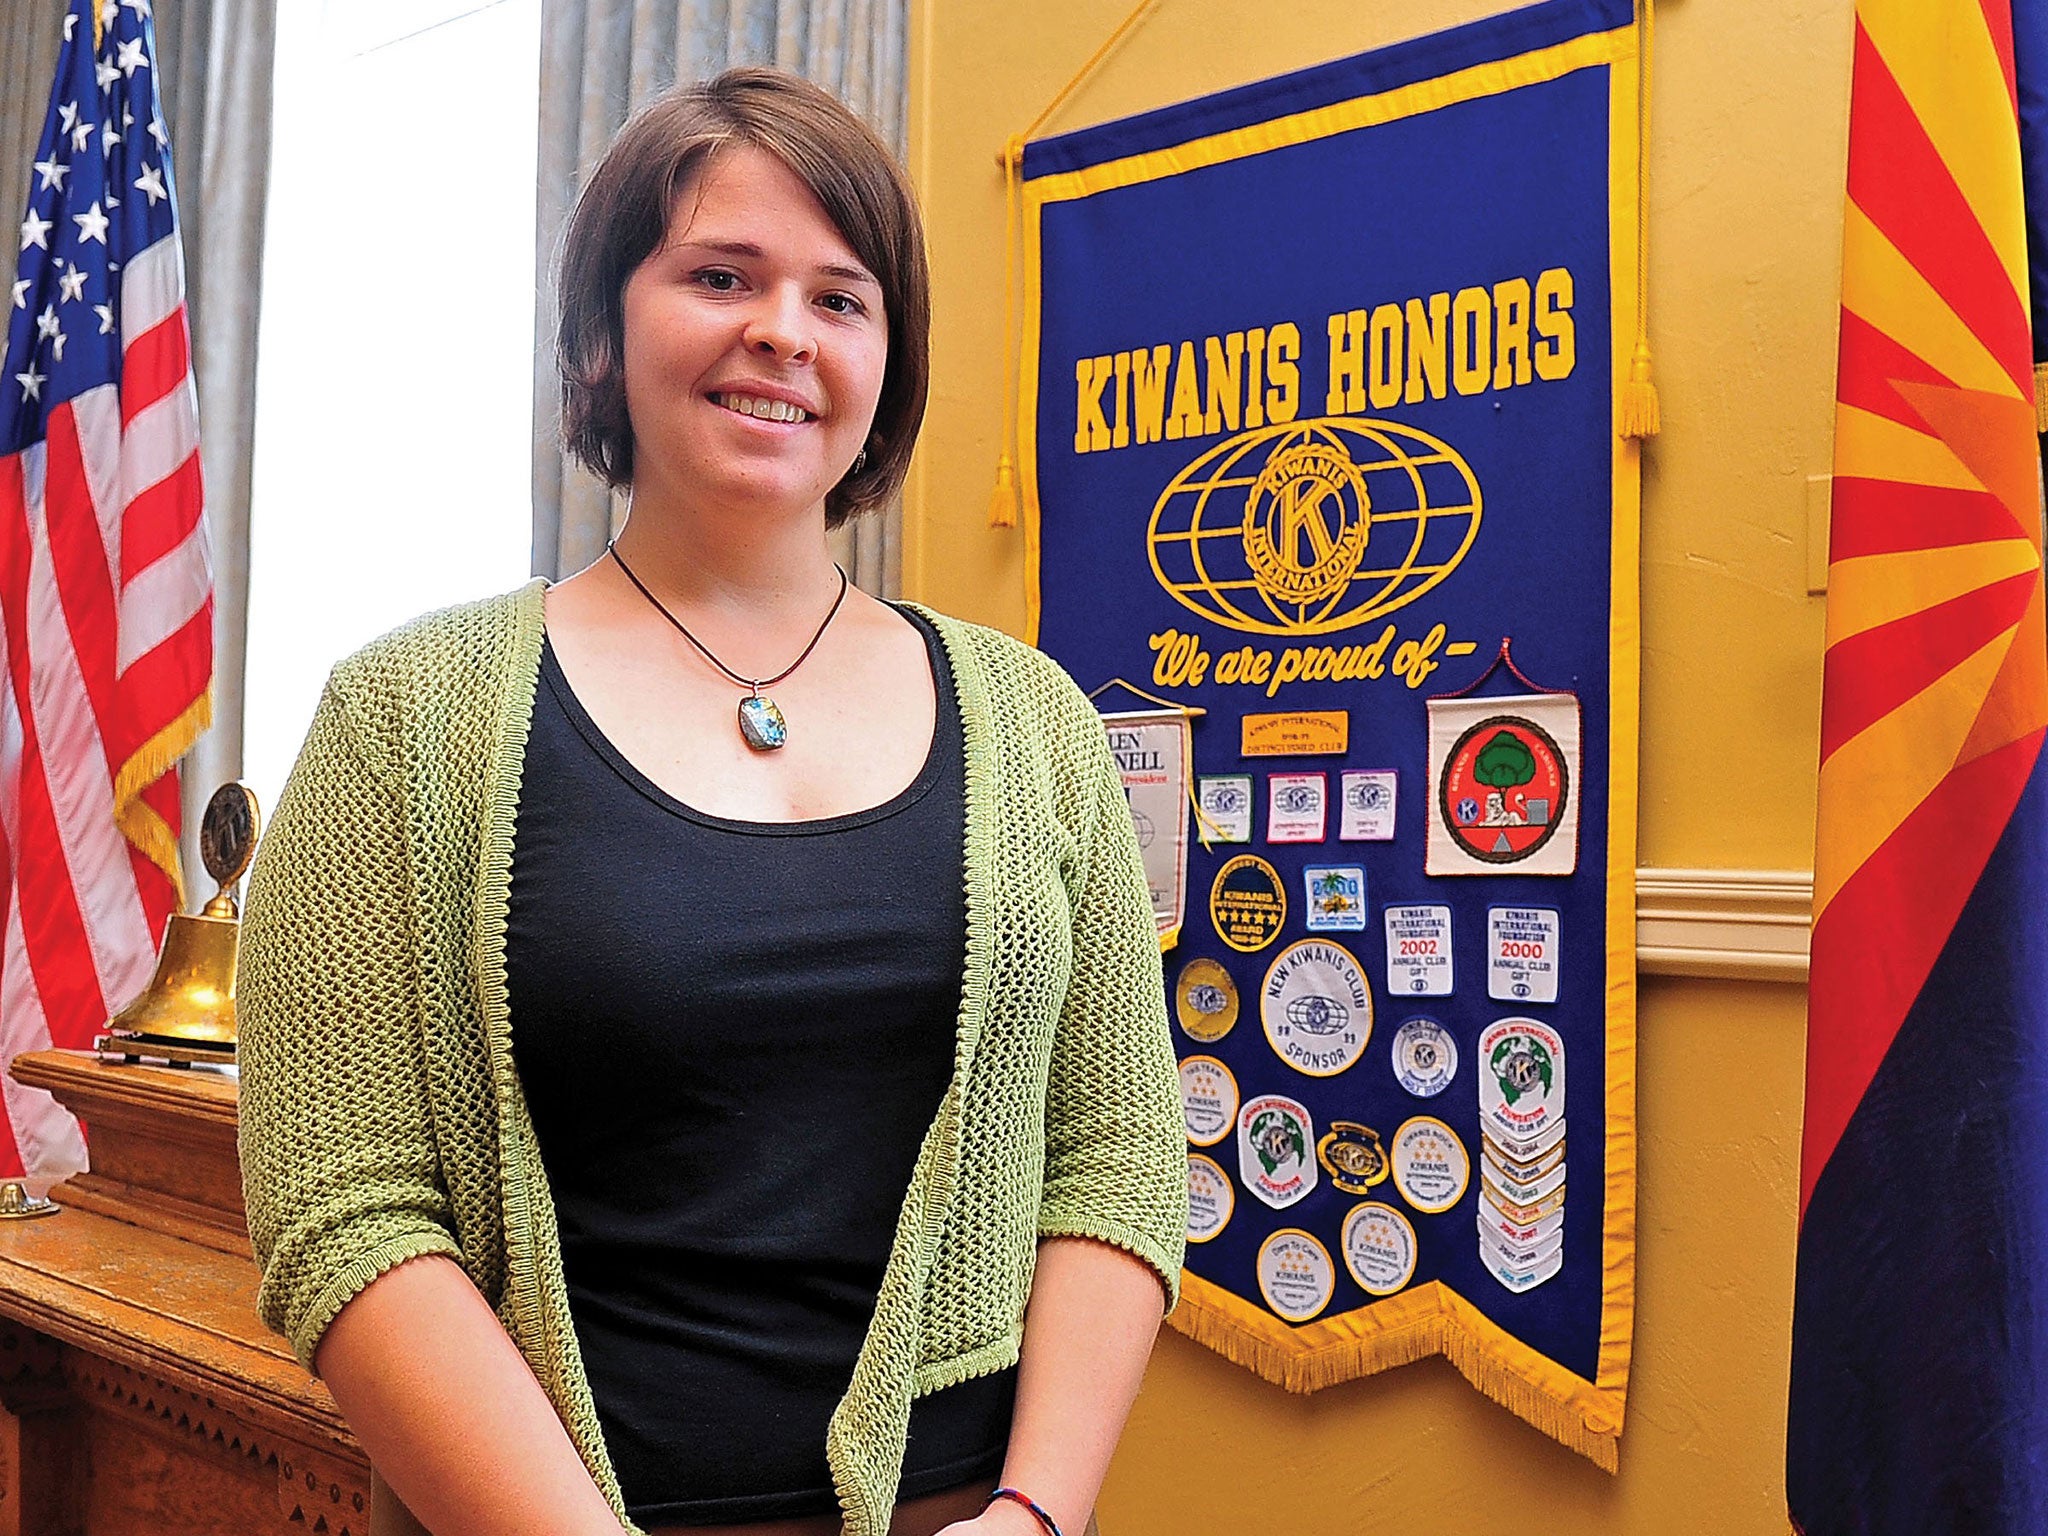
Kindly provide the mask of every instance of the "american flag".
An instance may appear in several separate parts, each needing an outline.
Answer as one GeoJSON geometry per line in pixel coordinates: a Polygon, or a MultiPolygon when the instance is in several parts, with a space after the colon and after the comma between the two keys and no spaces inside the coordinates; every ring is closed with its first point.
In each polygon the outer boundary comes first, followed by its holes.
{"type": "MultiPolygon", "coordinates": [[[[158,100],[150,0],[72,0],[20,235],[0,395],[0,919],[0,1066],[24,1049],[83,1045],[148,982],[167,917],[179,906],[177,761],[210,720],[212,577],[205,539],[196,411],[167,131],[158,100]]],[[[48,1097],[0,1076],[0,1172],[59,1177],[86,1166],[78,1124],[48,1097]]]]}

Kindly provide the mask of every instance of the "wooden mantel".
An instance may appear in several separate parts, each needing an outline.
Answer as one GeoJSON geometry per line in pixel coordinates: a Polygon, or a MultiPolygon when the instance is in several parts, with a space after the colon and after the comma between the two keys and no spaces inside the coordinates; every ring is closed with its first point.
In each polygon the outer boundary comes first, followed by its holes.
{"type": "Polygon", "coordinates": [[[235,1145],[237,1089],[229,1074],[103,1063],[88,1053],[47,1051],[18,1056],[11,1069],[19,1082],[48,1091],[87,1124],[94,1168],[51,1191],[63,1209],[53,1217],[0,1222],[0,1536],[308,1536],[371,1536],[370,1470],[329,1395],[255,1316],[257,1278],[245,1229],[235,1145]]]}

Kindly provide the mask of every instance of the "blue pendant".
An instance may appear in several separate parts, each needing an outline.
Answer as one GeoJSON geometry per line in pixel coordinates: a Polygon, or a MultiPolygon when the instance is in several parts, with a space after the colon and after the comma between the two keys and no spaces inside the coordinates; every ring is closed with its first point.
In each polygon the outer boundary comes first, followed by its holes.
{"type": "Polygon", "coordinates": [[[739,728],[748,746],[755,751],[768,751],[781,748],[787,740],[787,726],[784,716],[772,699],[756,694],[741,699],[738,708],[739,728]]]}

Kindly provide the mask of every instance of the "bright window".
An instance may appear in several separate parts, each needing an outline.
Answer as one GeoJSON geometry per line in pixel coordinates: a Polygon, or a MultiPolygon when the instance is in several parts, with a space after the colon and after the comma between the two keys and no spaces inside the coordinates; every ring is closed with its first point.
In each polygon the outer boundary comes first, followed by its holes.
{"type": "Polygon", "coordinates": [[[426,610],[506,590],[529,575],[537,89],[541,0],[280,0],[273,156],[263,283],[253,477],[244,775],[267,809],[275,803],[332,663],[379,634],[426,610]]]}

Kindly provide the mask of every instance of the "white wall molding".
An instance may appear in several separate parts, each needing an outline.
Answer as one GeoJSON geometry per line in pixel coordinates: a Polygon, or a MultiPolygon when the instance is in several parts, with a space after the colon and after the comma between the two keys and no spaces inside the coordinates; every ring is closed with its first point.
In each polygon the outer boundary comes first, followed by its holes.
{"type": "Polygon", "coordinates": [[[1813,882],[1809,871],[1638,868],[1636,894],[1638,971],[1643,974],[1800,983],[1807,981],[1813,882]]]}

